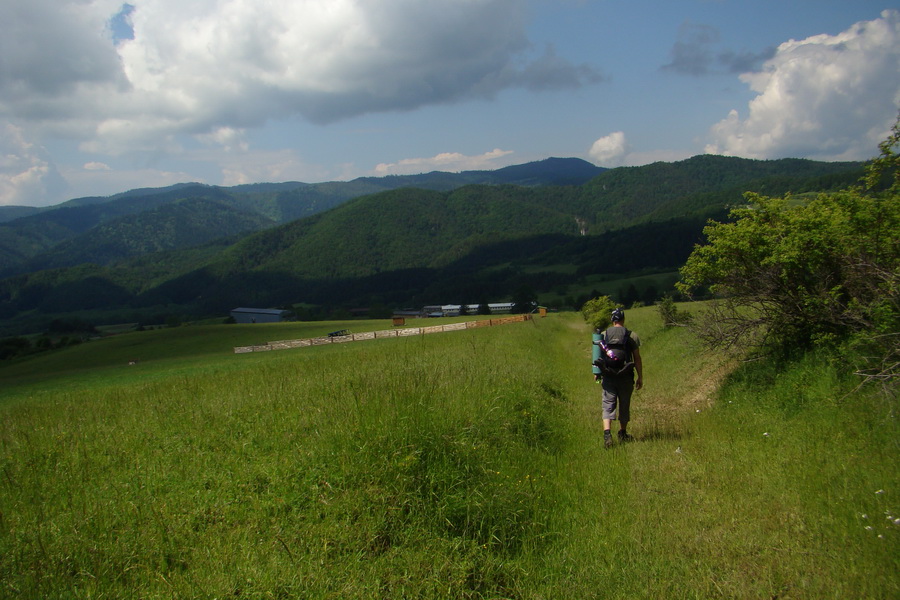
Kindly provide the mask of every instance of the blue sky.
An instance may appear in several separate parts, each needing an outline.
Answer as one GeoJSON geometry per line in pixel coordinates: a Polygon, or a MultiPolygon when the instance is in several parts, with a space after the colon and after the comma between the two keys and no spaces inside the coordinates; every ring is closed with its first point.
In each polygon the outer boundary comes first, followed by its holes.
{"type": "Polygon", "coordinates": [[[797,156],[819,160],[863,160],[875,155],[900,110],[900,11],[894,5],[866,0],[769,1],[699,0],[634,1],[572,0],[170,0],[8,0],[0,6],[0,204],[42,206],[77,197],[192,181],[218,185],[289,180],[316,182],[376,175],[497,168],[550,157],[579,157],[605,167],[680,160],[705,152],[765,159],[797,156]]]}

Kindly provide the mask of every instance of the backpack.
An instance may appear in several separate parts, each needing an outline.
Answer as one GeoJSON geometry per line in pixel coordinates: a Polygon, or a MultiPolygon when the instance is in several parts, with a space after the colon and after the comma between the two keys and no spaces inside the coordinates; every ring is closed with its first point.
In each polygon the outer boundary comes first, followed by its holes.
{"type": "Polygon", "coordinates": [[[629,346],[629,340],[631,333],[626,327],[613,326],[608,328],[600,340],[594,343],[600,346],[600,356],[594,363],[604,375],[626,375],[632,372],[634,364],[629,346]]]}

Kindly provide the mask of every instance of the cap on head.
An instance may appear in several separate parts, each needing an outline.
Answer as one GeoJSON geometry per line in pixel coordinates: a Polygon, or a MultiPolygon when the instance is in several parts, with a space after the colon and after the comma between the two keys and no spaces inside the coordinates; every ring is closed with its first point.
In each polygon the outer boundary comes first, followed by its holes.
{"type": "Polygon", "coordinates": [[[624,309],[619,308],[615,308],[611,314],[611,322],[623,322],[625,317],[624,309]]]}

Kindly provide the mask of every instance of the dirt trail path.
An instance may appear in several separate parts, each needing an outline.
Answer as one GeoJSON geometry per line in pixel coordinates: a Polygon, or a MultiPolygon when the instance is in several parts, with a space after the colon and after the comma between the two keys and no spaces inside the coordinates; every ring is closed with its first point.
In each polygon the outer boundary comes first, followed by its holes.
{"type": "MultiPolygon", "coordinates": [[[[720,386],[739,363],[736,359],[723,353],[712,352],[691,341],[695,340],[685,328],[664,329],[652,309],[643,309],[639,312],[635,311],[634,329],[641,335],[645,385],[643,389],[635,392],[632,405],[635,433],[652,423],[654,428],[674,426],[685,418],[710,407],[720,386]]],[[[592,382],[589,370],[591,346],[589,330],[582,321],[573,319],[568,321],[569,328],[577,338],[576,358],[580,382],[575,393],[587,398],[585,418],[600,423],[600,386],[592,382]]]]}

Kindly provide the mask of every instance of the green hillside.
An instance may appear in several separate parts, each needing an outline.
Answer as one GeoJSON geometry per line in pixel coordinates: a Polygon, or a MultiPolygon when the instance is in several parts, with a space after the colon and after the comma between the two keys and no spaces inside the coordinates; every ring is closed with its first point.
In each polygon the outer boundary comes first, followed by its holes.
{"type": "MultiPolygon", "coordinates": [[[[174,315],[181,319],[222,316],[237,305],[314,307],[317,315],[366,306],[400,307],[439,303],[501,301],[522,293],[555,306],[576,306],[611,280],[673,272],[686,260],[708,217],[724,217],[729,206],[742,203],[744,191],[809,193],[847,187],[860,177],[859,164],[788,160],[762,161],[703,156],[676,163],[605,171],[582,185],[468,185],[445,191],[406,187],[349,199],[341,194],[400,184],[401,179],[358,180],[349,184],[258,184],[229,190],[204,186],[177,186],[157,194],[150,190],[131,191],[112,203],[86,202],[0,226],[31,224],[32,251],[9,249],[25,272],[0,280],[0,313],[6,334],[40,331],[52,319],[91,311],[91,320],[161,322],[174,315]],[[199,195],[178,200],[185,192],[199,195]],[[64,216],[75,210],[76,219],[64,216]]],[[[555,159],[530,165],[534,172],[529,180],[527,165],[489,173],[498,180],[539,181],[570,177],[583,161],[555,159]]],[[[627,296],[654,299],[668,290],[649,284],[627,296]]],[[[457,174],[456,183],[484,172],[457,174]]],[[[451,174],[430,174],[432,185],[451,174]]]]}
{"type": "Polygon", "coordinates": [[[685,193],[670,177],[672,219],[647,220],[655,208],[644,199],[609,230],[585,215],[586,188],[477,185],[446,191],[403,189],[359,198],[317,215],[236,241],[164,253],[172,268],[144,256],[104,266],[88,265],[23,274],[0,283],[0,315],[21,322],[54,316],[48,336],[3,340],[0,379],[0,589],[14,597],[457,598],[895,598],[900,596],[900,506],[897,408],[900,306],[898,125],[857,186],[817,195],[851,174],[802,172],[793,180],[778,171],[755,181],[761,190],[791,188],[798,196],[766,197],[749,192],[724,222],[708,223],[705,243],[691,250],[705,217],[745,174],[685,193]],[[341,320],[242,325],[183,323],[184,315],[212,313],[240,298],[255,306],[288,297],[304,312],[348,300],[390,304],[435,294],[450,302],[513,289],[517,304],[591,285],[625,285],[616,301],[591,293],[582,315],[564,310],[513,323],[465,315],[476,327],[431,330],[442,319],[418,319],[401,333],[387,320],[341,320]],[[628,440],[604,444],[599,388],[591,370],[592,332],[626,296],[646,297],[637,285],[662,285],[680,264],[678,290],[687,295],[716,294],[710,301],[627,308],[626,325],[641,337],[642,388],[634,393],[628,440]],[[167,328],[118,326],[102,335],[89,321],[128,314],[166,316],[167,328]],[[268,342],[314,337],[317,343],[299,347],[268,342]],[[340,328],[372,336],[327,336],[340,328]],[[90,331],[91,339],[60,335],[90,331]]]}
{"type": "Polygon", "coordinates": [[[52,598],[138,597],[343,598],[890,598],[900,596],[900,506],[894,402],[842,371],[835,357],[813,355],[777,364],[738,364],[703,350],[686,328],[663,328],[654,308],[628,311],[628,325],[641,334],[646,387],[635,395],[630,444],[603,449],[598,387],[590,375],[590,331],[577,314],[559,314],[531,322],[448,333],[235,355],[231,346],[323,334],[331,327],[390,328],[386,322],[184,327],[127,334],[0,366],[0,587],[6,596],[52,598]]]}
{"type": "Polygon", "coordinates": [[[403,189],[360,198],[314,218],[300,221],[249,237],[231,248],[225,258],[241,270],[283,270],[301,277],[320,278],[331,276],[358,277],[401,268],[440,267],[465,254],[467,249],[486,242],[545,233],[577,233],[576,223],[570,215],[541,206],[533,200],[551,192],[514,187],[468,186],[452,192],[444,193],[413,189],[403,189]]]}
{"type": "Polygon", "coordinates": [[[0,223],[6,222],[35,214],[41,211],[40,208],[25,206],[0,206],[0,223]]]}
{"type": "MultiPolygon", "coordinates": [[[[77,198],[56,206],[30,210],[26,207],[1,207],[0,216],[0,274],[11,275],[60,264],[60,258],[69,254],[57,245],[70,241],[69,247],[83,243],[112,247],[119,242],[116,232],[105,226],[110,221],[144,212],[140,221],[132,221],[129,233],[132,249],[143,247],[150,251],[157,242],[153,239],[160,228],[166,227],[166,214],[154,212],[158,207],[187,200],[205,199],[217,201],[223,214],[217,215],[208,207],[209,221],[227,220],[234,208],[255,215],[246,222],[258,229],[310,216],[329,209],[355,197],[406,187],[448,191],[466,185],[480,183],[532,186],[559,185],[579,185],[605,170],[576,158],[552,159],[491,171],[473,171],[458,173],[435,172],[422,175],[360,178],[352,181],[309,184],[299,182],[263,183],[223,187],[195,183],[179,184],[158,189],[142,188],[106,197],[77,198]],[[86,241],[72,239],[86,233],[86,241]],[[155,223],[153,218],[159,218],[164,223],[155,223]]],[[[206,239],[202,224],[197,224],[199,244],[206,239]]],[[[178,248],[197,245],[188,240],[178,248]]]]}
{"type": "MultiPolygon", "coordinates": [[[[33,215],[0,224],[0,273],[12,274],[33,270],[25,265],[27,261],[51,250],[61,243],[83,234],[110,221],[124,217],[154,211],[164,205],[188,198],[214,200],[223,198],[224,194],[215,188],[198,184],[173,186],[153,193],[126,193],[114,198],[101,202],[91,199],[73,200],[52,209],[44,209],[33,215]]],[[[153,230],[137,232],[141,239],[151,236],[153,230]]],[[[95,233],[91,239],[103,238],[102,232],[95,233]]]]}
{"type": "Polygon", "coordinates": [[[28,272],[91,263],[103,265],[149,254],[203,245],[215,240],[247,234],[274,225],[273,221],[256,214],[243,211],[217,201],[200,198],[189,198],[168,203],[146,211],[106,221],[77,236],[65,240],[39,256],[26,262],[25,266],[28,272]]]}
{"type": "Polygon", "coordinates": [[[724,216],[726,207],[742,204],[744,192],[751,191],[766,195],[782,195],[789,193],[819,192],[844,188],[856,183],[863,174],[860,163],[824,163],[801,159],[787,159],[762,161],[720,156],[702,155],[674,163],[656,163],[641,167],[626,167],[609,170],[583,186],[583,203],[586,215],[602,230],[617,228],[620,223],[634,223],[690,216],[724,216]]]}

